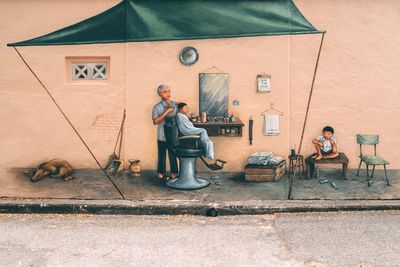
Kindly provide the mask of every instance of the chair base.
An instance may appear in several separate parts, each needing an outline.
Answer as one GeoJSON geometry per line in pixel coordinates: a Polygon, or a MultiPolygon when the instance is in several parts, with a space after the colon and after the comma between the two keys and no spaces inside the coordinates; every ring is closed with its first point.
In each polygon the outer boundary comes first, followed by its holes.
{"type": "Polygon", "coordinates": [[[210,184],[207,180],[196,177],[196,163],[197,157],[179,157],[180,167],[180,172],[179,176],[175,179],[167,181],[166,184],[169,187],[177,189],[188,190],[200,189],[206,187],[210,184]]]}
{"type": "MultiPolygon", "coordinates": [[[[369,174],[369,166],[371,165],[366,165],[367,177],[368,188],[369,187],[371,187],[373,181],[372,180],[374,176],[375,168],[378,165],[372,165],[373,167],[371,177],[369,174]]],[[[389,179],[387,175],[387,171],[386,164],[383,164],[384,168],[385,180],[387,184],[387,186],[391,186],[389,179]]],[[[363,161],[361,160],[359,164],[359,165],[356,176],[359,176],[359,172],[361,167],[361,165],[363,161]]]]}

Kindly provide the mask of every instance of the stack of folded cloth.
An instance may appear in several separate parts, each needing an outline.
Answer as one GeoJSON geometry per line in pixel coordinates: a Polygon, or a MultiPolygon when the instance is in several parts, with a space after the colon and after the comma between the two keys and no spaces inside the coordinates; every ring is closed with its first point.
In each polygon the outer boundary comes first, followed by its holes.
{"type": "Polygon", "coordinates": [[[274,166],[278,164],[283,161],[283,158],[280,156],[274,156],[272,152],[259,152],[251,154],[248,160],[248,164],[250,165],[269,166],[274,166]]]}

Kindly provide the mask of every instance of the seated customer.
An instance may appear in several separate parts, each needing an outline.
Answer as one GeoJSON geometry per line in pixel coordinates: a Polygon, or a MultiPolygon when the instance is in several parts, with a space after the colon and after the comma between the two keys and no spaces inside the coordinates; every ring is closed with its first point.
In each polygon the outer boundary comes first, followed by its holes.
{"type": "Polygon", "coordinates": [[[180,132],[184,135],[199,135],[200,137],[201,144],[203,148],[205,151],[205,156],[210,159],[214,159],[214,152],[213,143],[209,138],[206,130],[202,128],[198,128],[194,126],[187,116],[188,112],[188,107],[186,103],[179,103],[178,106],[178,112],[176,116],[176,121],[180,132]]]}
{"type": "Polygon", "coordinates": [[[325,126],[322,131],[322,135],[315,138],[312,142],[315,146],[315,147],[317,154],[312,157],[316,159],[314,160],[319,160],[323,158],[334,158],[338,156],[336,141],[335,137],[333,136],[334,130],[332,127],[328,126],[325,126]]]}

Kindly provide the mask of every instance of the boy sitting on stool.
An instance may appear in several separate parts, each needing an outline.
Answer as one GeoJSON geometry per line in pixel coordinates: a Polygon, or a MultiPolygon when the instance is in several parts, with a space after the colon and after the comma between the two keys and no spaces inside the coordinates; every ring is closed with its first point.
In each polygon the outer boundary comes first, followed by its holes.
{"type": "Polygon", "coordinates": [[[323,158],[329,159],[330,158],[334,158],[338,156],[336,141],[335,137],[333,136],[334,132],[333,128],[329,126],[325,126],[322,131],[322,135],[315,138],[312,142],[315,146],[317,153],[317,154],[312,156],[315,160],[319,160],[323,158]]]}

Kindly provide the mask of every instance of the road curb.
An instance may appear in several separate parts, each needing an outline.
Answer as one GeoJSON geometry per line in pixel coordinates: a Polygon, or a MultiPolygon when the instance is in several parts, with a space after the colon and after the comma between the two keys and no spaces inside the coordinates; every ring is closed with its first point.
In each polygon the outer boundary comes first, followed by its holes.
{"type": "Polygon", "coordinates": [[[213,216],[220,215],[254,215],[280,213],[319,212],[358,211],[389,210],[400,210],[400,200],[346,200],[348,201],[314,200],[303,201],[291,200],[257,201],[225,202],[178,201],[169,200],[167,201],[140,201],[118,200],[109,200],[43,199],[0,199],[0,213],[17,214],[27,213],[52,214],[87,214],[110,215],[205,215],[213,216]]]}

